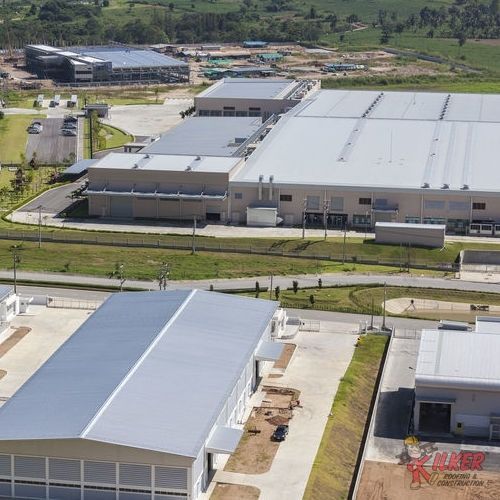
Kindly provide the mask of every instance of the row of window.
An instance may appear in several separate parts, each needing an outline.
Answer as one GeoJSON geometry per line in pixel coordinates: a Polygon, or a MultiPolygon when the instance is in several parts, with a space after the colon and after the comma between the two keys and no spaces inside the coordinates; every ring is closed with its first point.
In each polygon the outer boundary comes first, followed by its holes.
{"type": "MultiPolygon", "coordinates": [[[[448,209],[451,211],[467,211],[470,207],[469,203],[465,201],[448,201],[448,209]]],[[[444,210],[446,207],[446,202],[443,200],[425,200],[424,205],[424,209],[435,209],[444,210]]],[[[310,210],[320,210],[320,196],[306,196],[306,208],[310,210]]],[[[344,208],[344,197],[332,197],[329,204],[329,209],[342,211],[344,208]]],[[[473,210],[486,210],[486,202],[473,202],[472,207],[473,210]]],[[[359,197],[358,202],[359,205],[372,205],[372,198],[359,197]]],[[[280,202],[292,202],[294,197],[290,194],[280,194],[280,202]]],[[[387,199],[377,199],[376,201],[378,205],[382,206],[387,205],[387,199]]],[[[234,193],[234,198],[239,200],[243,199],[243,193],[239,192],[234,193]]]]}

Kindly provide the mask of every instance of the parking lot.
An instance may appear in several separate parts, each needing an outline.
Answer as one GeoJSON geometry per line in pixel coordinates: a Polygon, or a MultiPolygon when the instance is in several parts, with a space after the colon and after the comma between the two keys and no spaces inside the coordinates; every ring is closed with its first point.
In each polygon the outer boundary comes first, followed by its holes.
{"type": "MultiPolygon", "coordinates": [[[[36,152],[37,162],[43,164],[50,164],[61,163],[65,160],[69,159],[72,152],[76,157],[77,149],[77,136],[63,136],[61,130],[63,123],[63,118],[50,118],[39,120],[44,127],[40,134],[29,134],[26,152],[26,157],[29,162],[36,152]]],[[[83,126],[80,119],[79,127],[83,126]]]]}

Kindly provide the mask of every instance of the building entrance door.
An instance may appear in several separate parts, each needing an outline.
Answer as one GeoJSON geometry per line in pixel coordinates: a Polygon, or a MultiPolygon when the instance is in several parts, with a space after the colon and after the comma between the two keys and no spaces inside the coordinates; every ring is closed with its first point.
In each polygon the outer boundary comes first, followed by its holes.
{"type": "Polygon", "coordinates": [[[419,426],[419,430],[423,432],[438,433],[450,433],[451,404],[443,403],[427,403],[421,402],[420,405],[419,426]]]}

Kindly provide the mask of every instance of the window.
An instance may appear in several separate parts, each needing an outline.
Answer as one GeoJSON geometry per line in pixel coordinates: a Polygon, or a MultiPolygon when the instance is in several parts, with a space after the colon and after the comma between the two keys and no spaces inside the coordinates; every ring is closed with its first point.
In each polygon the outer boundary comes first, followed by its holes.
{"type": "Polygon", "coordinates": [[[226,110],[233,110],[234,112],[235,108],[234,106],[224,106],[223,109],[226,110]]]}
{"type": "Polygon", "coordinates": [[[405,223],[417,224],[420,223],[420,217],[414,216],[406,216],[405,219],[405,223]]]}
{"type": "Polygon", "coordinates": [[[235,114],[235,116],[240,117],[244,117],[248,116],[248,113],[245,111],[236,111],[235,114]]]}
{"type": "Polygon", "coordinates": [[[222,116],[222,112],[219,110],[211,110],[210,112],[210,116],[222,116]]]}
{"type": "Polygon", "coordinates": [[[371,198],[359,198],[359,202],[358,200],[359,205],[371,205],[372,201],[371,198]]]}
{"type": "Polygon", "coordinates": [[[450,211],[466,211],[470,208],[468,202],[462,201],[464,202],[456,201],[449,201],[448,206],[450,211]]]}
{"type": "Polygon", "coordinates": [[[234,193],[234,197],[235,199],[239,199],[239,200],[243,199],[243,194],[240,192],[236,192],[238,193],[234,193]]]}
{"type": "Polygon", "coordinates": [[[353,225],[356,226],[369,226],[371,222],[371,216],[369,215],[355,215],[357,214],[353,215],[353,225]]]}
{"type": "Polygon", "coordinates": [[[446,224],[446,220],[445,218],[433,217],[426,217],[423,219],[423,223],[426,224],[433,224],[442,225],[446,224]]]}
{"type": "Polygon", "coordinates": [[[330,209],[333,211],[343,211],[344,209],[344,198],[342,197],[332,197],[331,200],[331,204],[330,209]]]}
{"type": "Polygon", "coordinates": [[[280,201],[287,202],[291,202],[292,200],[292,195],[285,194],[281,194],[280,197],[280,201]]]}
{"type": "Polygon", "coordinates": [[[206,110],[199,110],[198,112],[198,116],[208,116],[210,115],[210,111],[206,110]]]}
{"type": "Polygon", "coordinates": [[[425,200],[424,204],[424,208],[427,209],[441,210],[445,209],[445,201],[439,200],[425,200]]]}
{"type": "Polygon", "coordinates": [[[306,201],[306,208],[309,210],[319,210],[320,208],[320,197],[318,196],[307,196],[306,201]]]}
{"type": "Polygon", "coordinates": [[[486,203],[484,202],[473,202],[473,207],[472,205],[473,210],[485,210],[486,208],[486,203]]]}

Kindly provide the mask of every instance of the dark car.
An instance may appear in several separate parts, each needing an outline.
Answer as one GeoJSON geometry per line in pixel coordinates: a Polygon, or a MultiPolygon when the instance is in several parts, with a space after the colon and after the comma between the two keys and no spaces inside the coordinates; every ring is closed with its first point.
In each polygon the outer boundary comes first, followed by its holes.
{"type": "Polygon", "coordinates": [[[64,123],[76,123],[78,120],[78,118],[72,115],[68,115],[64,117],[64,123]]]}
{"type": "Polygon", "coordinates": [[[284,441],[289,431],[289,426],[287,425],[278,425],[275,430],[271,438],[275,441],[284,441]]]}

